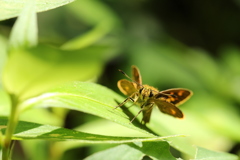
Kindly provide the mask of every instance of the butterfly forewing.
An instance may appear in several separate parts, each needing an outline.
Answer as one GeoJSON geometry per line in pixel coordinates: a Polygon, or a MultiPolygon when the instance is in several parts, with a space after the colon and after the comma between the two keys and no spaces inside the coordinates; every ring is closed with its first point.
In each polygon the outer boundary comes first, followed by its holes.
{"type": "Polygon", "coordinates": [[[132,95],[135,91],[136,93],[136,89],[133,83],[125,79],[121,79],[123,80],[119,80],[117,84],[118,87],[120,91],[124,94],[128,96],[132,95]]]}
{"type": "Polygon", "coordinates": [[[170,89],[159,92],[167,95],[165,96],[167,96],[169,97],[165,100],[168,102],[173,104],[177,106],[183,103],[191,97],[192,93],[190,90],[179,88],[173,88],[175,89],[170,89]]]}

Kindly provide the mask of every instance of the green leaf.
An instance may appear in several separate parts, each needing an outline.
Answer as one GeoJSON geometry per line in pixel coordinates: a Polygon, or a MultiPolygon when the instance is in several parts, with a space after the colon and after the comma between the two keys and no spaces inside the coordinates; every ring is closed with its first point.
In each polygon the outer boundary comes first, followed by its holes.
{"type": "Polygon", "coordinates": [[[87,160],[105,160],[107,157],[107,159],[122,160],[128,159],[129,160],[142,160],[142,159],[145,155],[149,156],[153,159],[158,160],[162,159],[167,160],[174,160],[177,158],[174,158],[171,154],[169,150],[169,144],[166,142],[143,142],[142,144],[138,145],[133,144],[125,145],[120,145],[116,147],[103,151],[96,153],[84,159],[87,160]]]}
{"type": "MultiPolygon", "coordinates": [[[[128,114],[127,109],[121,108],[115,109],[113,108],[119,104],[116,102],[122,102],[124,99],[114,92],[103,86],[97,84],[86,82],[70,82],[72,83],[67,83],[56,88],[39,96],[25,101],[19,106],[22,110],[27,109],[34,107],[60,107],[80,111],[101,117],[119,124],[134,130],[144,133],[148,136],[156,137],[150,130],[146,131],[147,128],[142,125],[137,119],[131,124],[130,121],[134,115],[128,114]]],[[[183,135],[170,135],[170,137],[181,136],[183,135]]]]}
{"type": "Polygon", "coordinates": [[[10,37],[10,46],[11,48],[24,47],[31,47],[37,45],[37,39],[38,41],[37,34],[37,20],[35,10],[35,4],[33,0],[32,3],[28,3],[25,5],[13,28],[10,37]]]}
{"type": "Polygon", "coordinates": [[[35,11],[38,12],[46,11],[51,9],[56,8],[63,5],[67,4],[71,2],[73,2],[73,0],[32,0],[23,0],[19,1],[13,0],[8,0],[6,1],[0,1],[0,9],[1,11],[0,20],[3,20],[11,18],[18,16],[24,7],[26,5],[30,3],[35,2],[36,6],[35,11]]]}
{"type": "Polygon", "coordinates": [[[198,147],[197,150],[196,155],[194,160],[204,160],[202,159],[207,160],[238,160],[238,157],[235,155],[227,153],[221,152],[212,151],[204,148],[198,147]]]}
{"type": "Polygon", "coordinates": [[[61,107],[80,111],[98,116],[104,118],[122,125],[127,127],[144,133],[150,136],[154,136],[154,135],[136,126],[142,126],[136,119],[135,124],[129,123],[131,118],[133,118],[125,114],[121,108],[115,109],[113,108],[119,104],[116,102],[121,102],[125,100],[114,92],[105,87],[93,83],[85,82],[72,82],[60,86],[56,88],[37,97],[28,100],[22,103],[20,106],[23,110],[32,107],[61,107]]]}
{"type": "Polygon", "coordinates": [[[7,91],[18,96],[22,99],[32,97],[37,95],[48,89],[53,87],[64,82],[76,80],[80,80],[85,81],[97,78],[100,74],[106,61],[113,57],[115,53],[115,49],[110,46],[106,45],[91,46],[80,50],[70,51],[65,51],[57,49],[52,47],[46,46],[38,46],[33,48],[27,49],[23,49],[13,50],[10,52],[10,56],[5,68],[3,76],[3,84],[7,91]]]}
{"type": "MultiPolygon", "coordinates": [[[[80,142],[89,143],[128,143],[135,142],[154,141],[161,141],[170,137],[125,137],[107,136],[94,134],[86,133],[74,130],[48,125],[39,124],[35,123],[20,121],[19,121],[12,139],[17,140],[37,139],[48,140],[56,140],[60,141],[67,140],[76,140],[80,142]]],[[[0,122],[1,130],[4,134],[8,120],[4,117],[0,117],[0,122]]]]}

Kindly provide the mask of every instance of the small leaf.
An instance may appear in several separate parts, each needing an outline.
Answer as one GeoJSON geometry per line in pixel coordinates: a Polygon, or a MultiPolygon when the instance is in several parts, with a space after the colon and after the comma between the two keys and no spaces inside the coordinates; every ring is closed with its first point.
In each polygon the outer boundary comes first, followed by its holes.
{"type": "Polygon", "coordinates": [[[13,27],[10,37],[10,46],[11,48],[26,47],[31,47],[37,45],[37,19],[35,11],[35,1],[30,2],[32,3],[27,3],[21,12],[21,13],[13,27]]]}
{"type": "Polygon", "coordinates": [[[166,142],[143,142],[142,146],[140,147],[133,144],[125,145],[120,145],[116,147],[103,151],[96,153],[86,158],[85,160],[105,160],[106,158],[110,159],[119,160],[126,160],[124,159],[133,160],[142,160],[142,158],[146,155],[150,157],[155,160],[162,160],[160,159],[169,160],[174,160],[177,158],[174,158],[171,154],[169,150],[169,144],[166,142]]]}
{"type": "MultiPolygon", "coordinates": [[[[0,1],[0,9],[1,11],[0,20],[3,20],[15,17],[19,15],[23,8],[26,4],[32,3],[32,0],[24,0],[19,1],[13,0],[8,0],[6,1],[0,1]]],[[[67,4],[71,2],[73,2],[73,0],[33,0],[35,2],[36,6],[35,11],[37,12],[46,11],[63,5],[67,4]]]]}
{"type": "Polygon", "coordinates": [[[218,152],[205,149],[206,148],[197,147],[197,149],[195,159],[192,160],[238,160],[238,157],[235,155],[227,153],[222,152],[218,152]]]}

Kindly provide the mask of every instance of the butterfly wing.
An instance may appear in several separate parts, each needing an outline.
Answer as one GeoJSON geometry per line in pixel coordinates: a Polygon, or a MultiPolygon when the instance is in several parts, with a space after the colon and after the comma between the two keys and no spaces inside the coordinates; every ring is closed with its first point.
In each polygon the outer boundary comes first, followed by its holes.
{"type": "Polygon", "coordinates": [[[136,83],[137,81],[138,85],[142,85],[142,80],[141,75],[139,69],[135,66],[133,64],[132,69],[132,78],[136,83]]]}
{"type": "Polygon", "coordinates": [[[136,90],[136,89],[133,83],[125,79],[121,79],[123,80],[119,80],[117,84],[118,87],[120,91],[124,94],[128,96],[130,96],[137,91],[136,90]]]}
{"type": "Polygon", "coordinates": [[[161,100],[158,99],[154,100],[155,105],[156,104],[160,111],[164,113],[172,116],[178,118],[183,118],[183,114],[181,110],[174,105],[175,104],[169,103],[168,102],[161,100]]]}
{"type": "Polygon", "coordinates": [[[165,94],[166,99],[166,103],[167,102],[174,104],[176,106],[178,106],[183,103],[187,101],[192,95],[193,94],[192,91],[186,89],[178,88],[173,88],[175,89],[170,89],[162,91],[160,91],[159,95],[156,97],[161,97],[161,94],[165,94]]]}

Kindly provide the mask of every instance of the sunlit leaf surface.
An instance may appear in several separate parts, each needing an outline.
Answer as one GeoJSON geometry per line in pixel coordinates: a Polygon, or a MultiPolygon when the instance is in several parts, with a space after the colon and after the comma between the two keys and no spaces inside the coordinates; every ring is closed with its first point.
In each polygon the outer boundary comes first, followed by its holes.
{"type": "Polygon", "coordinates": [[[64,5],[69,3],[73,1],[74,0],[35,0],[31,1],[27,0],[23,0],[19,1],[15,0],[9,0],[5,1],[0,1],[0,9],[1,11],[0,20],[4,20],[10,18],[12,18],[18,16],[20,12],[21,12],[25,5],[29,4],[30,3],[34,3],[35,1],[36,7],[36,11],[39,12],[48,10],[64,5]]]}
{"type": "Polygon", "coordinates": [[[197,150],[195,157],[193,160],[204,160],[202,159],[207,160],[238,160],[238,157],[235,155],[227,153],[221,152],[212,151],[201,147],[198,147],[197,150]]]}

